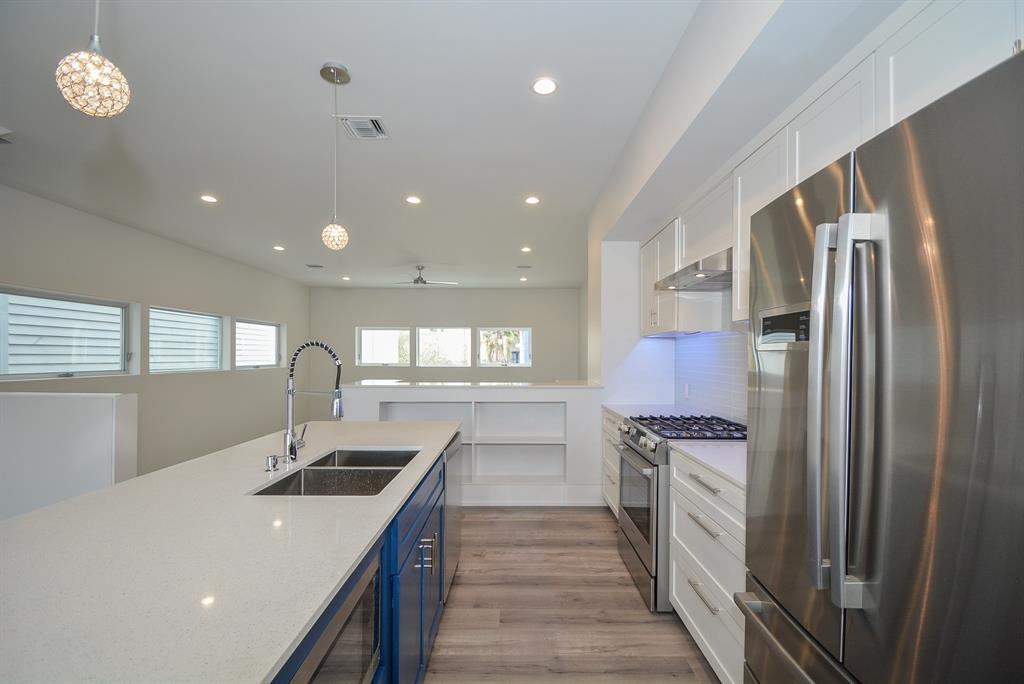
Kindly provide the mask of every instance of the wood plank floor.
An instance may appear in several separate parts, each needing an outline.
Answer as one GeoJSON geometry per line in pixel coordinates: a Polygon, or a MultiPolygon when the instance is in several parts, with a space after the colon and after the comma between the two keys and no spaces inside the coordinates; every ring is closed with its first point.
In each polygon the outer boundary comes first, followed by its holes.
{"type": "Polygon", "coordinates": [[[676,614],[650,614],[618,555],[615,535],[617,524],[608,508],[485,508],[466,508],[461,562],[435,644],[426,679],[427,684],[454,682],[589,682],[717,682],[714,674],[676,614]]]}

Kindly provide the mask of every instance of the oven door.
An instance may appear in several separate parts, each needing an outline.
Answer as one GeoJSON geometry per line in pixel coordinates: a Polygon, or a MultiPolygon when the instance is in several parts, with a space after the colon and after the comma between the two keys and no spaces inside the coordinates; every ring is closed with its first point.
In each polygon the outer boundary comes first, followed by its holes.
{"type": "Polygon", "coordinates": [[[647,571],[653,577],[656,573],[656,556],[658,489],[658,469],[628,446],[621,444],[618,448],[620,456],[620,504],[619,517],[620,527],[636,552],[647,571]]]}

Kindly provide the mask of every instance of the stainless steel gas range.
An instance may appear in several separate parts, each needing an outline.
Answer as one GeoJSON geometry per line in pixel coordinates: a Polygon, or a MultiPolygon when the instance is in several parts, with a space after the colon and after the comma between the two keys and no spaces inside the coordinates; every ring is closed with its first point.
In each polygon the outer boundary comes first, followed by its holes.
{"type": "Polygon", "coordinates": [[[669,442],[680,440],[746,440],[746,429],[744,425],[713,416],[632,416],[619,425],[620,485],[618,551],[651,611],[670,611],[668,580],[669,576],[668,524],[669,442]]]}

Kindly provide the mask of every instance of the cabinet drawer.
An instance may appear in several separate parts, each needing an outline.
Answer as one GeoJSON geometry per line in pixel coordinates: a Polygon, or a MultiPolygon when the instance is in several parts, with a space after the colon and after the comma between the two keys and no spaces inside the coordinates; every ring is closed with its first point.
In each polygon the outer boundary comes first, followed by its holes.
{"type": "Polygon", "coordinates": [[[398,559],[400,563],[416,543],[418,533],[430,512],[430,505],[434,500],[437,492],[442,485],[443,471],[443,459],[439,458],[431,468],[398,514],[394,523],[397,527],[398,550],[398,559]]]}
{"type": "Polygon", "coordinates": [[[602,410],[602,424],[604,433],[612,438],[617,442],[619,438],[619,432],[618,427],[622,422],[622,418],[616,414],[606,409],[602,410]]]}
{"type": "Polygon", "coordinates": [[[672,541],[686,549],[707,573],[723,594],[730,599],[734,593],[744,591],[745,583],[744,547],[710,517],[695,503],[679,491],[672,489],[670,505],[671,535],[672,541]]]}
{"type": "Polygon", "coordinates": [[[735,607],[731,597],[725,597],[680,544],[671,543],[670,600],[703,653],[721,680],[733,684],[740,684],[743,680],[743,634],[734,621],[726,616],[729,606],[735,607]]]}
{"type": "Polygon", "coordinates": [[[745,491],[713,472],[710,468],[678,451],[672,450],[670,455],[671,471],[671,486],[698,502],[703,511],[743,545],[745,545],[745,491]]]}
{"type": "Polygon", "coordinates": [[[618,442],[614,442],[605,437],[602,444],[603,467],[617,474],[620,468],[620,455],[616,446],[618,442]]]}

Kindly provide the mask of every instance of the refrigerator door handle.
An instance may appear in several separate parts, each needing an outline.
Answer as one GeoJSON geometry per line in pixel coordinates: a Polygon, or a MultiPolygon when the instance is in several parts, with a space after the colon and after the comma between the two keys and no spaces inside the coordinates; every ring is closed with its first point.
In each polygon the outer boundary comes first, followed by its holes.
{"type": "Polygon", "coordinates": [[[807,674],[794,657],[784,646],[759,616],[775,608],[770,603],[760,600],[756,593],[749,592],[734,593],[734,601],[744,615],[746,624],[754,626],[770,649],[777,655],[784,664],[792,677],[789,681],[796,682],[800,684],[815,684],[813,679],[807,674]]]}
{"type": "Polygon", "coordinates": [[[830,346],[829,439],[829,501],[831,564],[830,583],[830,598],[836,606],[846,609],[860,609],[864,607],[864,581],[846,574],[849,501],[849,471],[851,396],[851,374],[853,339],[853,300],[855,243],[873,241],[876,237],[876,221],[874,215],[851,213],[840,217],[838,230],[832,330],[830,346]]]}
{"type": "Polygon", "coordinates": [[[824,398],[825,352],[828,342],[825,338],[830,255],[836,249],[838,224],[827,223],[816,226],[813,257],[808,358],[807,428],[806,445],[806,494],[807,518],[806,557],[809,576],[815,589],[822,590],[829,588],[830,559],[824,557],[822,501],[823,495],[823,414],[824,398]]]}

